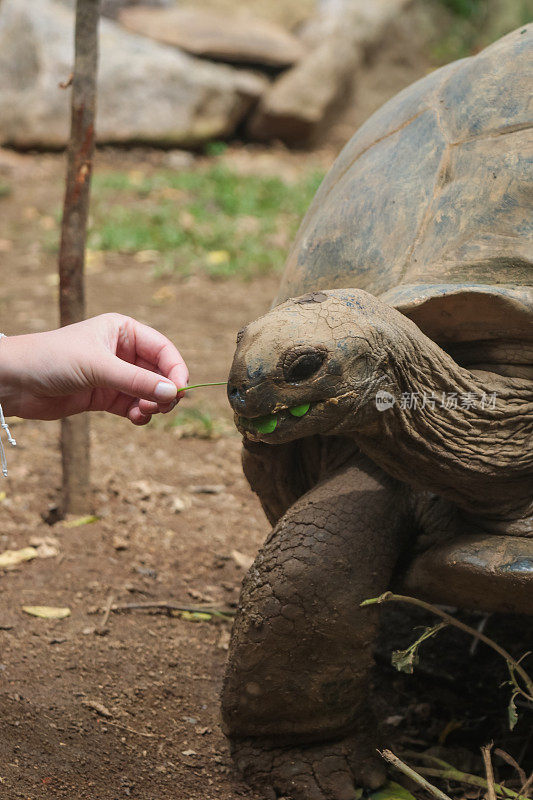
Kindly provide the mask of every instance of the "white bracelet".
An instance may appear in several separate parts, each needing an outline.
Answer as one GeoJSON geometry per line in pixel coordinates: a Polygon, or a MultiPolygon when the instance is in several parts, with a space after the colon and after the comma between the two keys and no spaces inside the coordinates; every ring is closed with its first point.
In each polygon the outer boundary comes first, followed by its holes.
{"type": "MultiPolygon", "coordinates": [[[[12,446],[16,446],[16,441],[12,436],[7,423],[6,423],[2,407],[0,403],[0,426],[7,434],[8,441],[12,446]]],[[[3,474],[6,478],[8,474],[7,467],[7,460],[3,444],[0,437],[0,461],[3,474]]],[[[0,333],[0,339],[7,338],[5,334],[0,333]]]]}

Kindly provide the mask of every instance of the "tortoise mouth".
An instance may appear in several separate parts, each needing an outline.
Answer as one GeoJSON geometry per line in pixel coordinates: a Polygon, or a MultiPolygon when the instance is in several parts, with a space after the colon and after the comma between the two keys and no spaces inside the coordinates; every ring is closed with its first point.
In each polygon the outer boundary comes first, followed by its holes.
{"type": "Polygon", "coordinates": [[[251,417],[246,417],[235,412],[235,423],[240,432],[249,438],[258,441],[266,439],[275,434],[279,435],[286,431],[294,433],[298,425],[318,404],[309,402],[290,407],[277,405],[269,414],[251,417]]]}

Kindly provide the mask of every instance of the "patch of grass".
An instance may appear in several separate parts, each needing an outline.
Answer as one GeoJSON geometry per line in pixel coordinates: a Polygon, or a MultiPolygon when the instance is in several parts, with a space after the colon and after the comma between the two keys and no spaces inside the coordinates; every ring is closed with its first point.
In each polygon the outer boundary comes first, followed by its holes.
{"type": "Polygon", "coordinates": [[[136,253],[140,251],[157,251],[161,256],[162,269],[167,274],[174,272],[184,274],[199,271],[218,277],[240,276],[245,278],[281,268],[298,225],[323,177],[317,172],[308,173],[296,183],[288,184],[279,177],[240,176],[223,165],[216,163],[205,168],[181,172],[163,170],[149,176],[137,171],[95,173],[88,247],[92,249],[136,253]]]}
{"type": "Polygon", "coordinates": [[[533,0],[432,0],[435,11],[445,9],[444,19],[440,20],[438,37],[434,38],[430,48],[433,60],[439,65],[474,54],[505,34],[531,21],[533,17],[533,0]]]}

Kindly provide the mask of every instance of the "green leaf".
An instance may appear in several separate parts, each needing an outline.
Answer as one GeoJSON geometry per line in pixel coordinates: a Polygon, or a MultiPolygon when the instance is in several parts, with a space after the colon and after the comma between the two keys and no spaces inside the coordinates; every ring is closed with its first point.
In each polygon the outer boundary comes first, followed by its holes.
{"type": "Polygon", "coordinates": [[[78,527],[89,524],[99,521],[100,517],[93,515],[89,515],[83,517],[77,518],[64,523],[65,527],[69,528],[73,528],[78,527]]]}
{"type": "Polygon", "coordinates": [[[201,612],[192,612],[184,611],[180,614],[182,619],[193,622],[202,621],[210,621],[213,615],[211,613],[201,612]]]}
{"type": "Polygon", "coordinates": [[[392,665],[399,671],[412,674],[415,665],[417,665],[419,660],[418,651],[419,646],[426,640],[432,637],[445,627],[446,623],[441,622],[434,626],[426,628],[420,637],[414,643],[404,650],[398,650],[393,652],[391,659],[392,665]]]}
{"type": "Polygon", "coordinates": [[[295,407],[289,408],[289,413],[293,416],[297,417],[301,417],[305,415],[308,411],[310,407],[310,403],[306,403],[295,407]]]}
{"type": "Polygon", "coordinates": [[[374,793],[370,794],[370,798],[373,800],[415,800],[415,798],[409,791],[399,784],[393,781],[389,781],[386,785],[374,793]]]}
{"type": "Polygon", "coordinates": [[[278,421],[276,415],[269,415],[267,416],[258,418],[252,421],[256,429],[261,433],[272,433],[276,429],[278,421]]]}

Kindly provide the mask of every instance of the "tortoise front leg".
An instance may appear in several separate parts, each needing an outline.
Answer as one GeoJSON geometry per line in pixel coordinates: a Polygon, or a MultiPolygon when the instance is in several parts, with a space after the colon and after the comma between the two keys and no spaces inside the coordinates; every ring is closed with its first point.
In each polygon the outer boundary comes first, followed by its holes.
{"type": "Polygon", "coordinates": [[[250,782],[273,787],[280,793],[299,800],[348,800],[355,798],[354,781],[370,786],[380,785],[385,773],[375,757],[375,728],[368,702],[369,676],[378,616],[358,607],[361,601],[386,590],[408,529],[407,491],[360,454],[341,469],[329,476],[302,497],[281,518],[258,555],[243,584],[239,612],[234,626],[222,699],[224,727],[232,741],[236,765],[250,782]]]}

